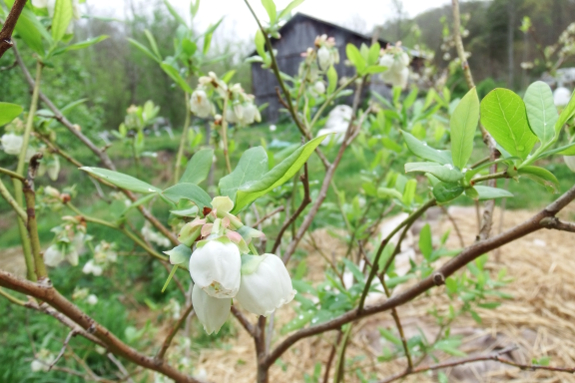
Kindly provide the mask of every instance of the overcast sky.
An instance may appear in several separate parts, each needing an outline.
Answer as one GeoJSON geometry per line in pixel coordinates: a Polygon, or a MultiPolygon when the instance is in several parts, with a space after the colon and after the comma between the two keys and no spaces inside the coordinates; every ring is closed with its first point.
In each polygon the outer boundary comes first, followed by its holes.
{"type": "MultiPolygon", "coordinates": [[[[391,0],[306,0],[296,10],[316,17],[331,22],[364,32],[370,32],[376,24],[380,24],[396,16],[391,0]]],[[[200,30],[215,22],[224,15],[224,21],[220,29],[220,39],[224,36],[244,40],[251,38],[255,34],[256,26],[243,0],[201,0],[199,13],[196,19],[196,23],[200,30]]],[[[134,1],[138,10],[146,10],[152,7],[152,1],[138,0],[88,0],[87,2],[96,14],[123,18],[129,1],[134,1]]],[[[413,17],[426,10],[450,3],[450,0],[403,0],[404,11],[408,17],[413,17]]],[[[180,11],[182,16],[188,17],[190,0],[171,0],[172,4],[180,11]]],[[[260,17],[265,18],[266,14],[259,0],[251,0],[250,2],[260,17]]],[[[275,0],[278,9],[283,9],[291,0],[275,0]]]]}

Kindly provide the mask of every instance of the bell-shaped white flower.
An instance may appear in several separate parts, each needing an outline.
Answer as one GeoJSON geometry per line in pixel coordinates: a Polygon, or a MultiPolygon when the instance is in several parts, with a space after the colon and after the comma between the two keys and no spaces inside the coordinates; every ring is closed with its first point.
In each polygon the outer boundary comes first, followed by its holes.
{"type": "Polygon", "coordinates": [[[319,66],[324,71],[328,69],[333,63],[333,59],[332,55],[330,51],[327,47],[323,46],[319,48],[317,54],[319,66]]]}
{"type": "Polygon", "coordinates": [[[572,172],[575,172],[575,156],[565,156],[563,157],[566,164],[572,172]]]}
{"type": "Polygon", "coordinates": [[[7,154],[15,155],[19,155],[23,144],[23,137],[19,135],[12,133],[7,133],[2,136],[1,141],[3,149],[7,154]]]}
{"type": "Polygon", "coordinates": [[[313,90],[316,94],[320,95],[324,94],[326,90],[325,85],[322,81],[317,81],[313,86],[313,90]]]}
{"type": "Polygon", "coordinates": [[[208,334],[217,333],[226,321],[229,315],[231,307],[231,299],[229,298],[218,299],[206,294],[206,292],[196,284],[193,288],[192,295],[192,301],[196,315],[208,334]]]}
{"type": "Polygon", "coordinates": [[[190,103],[191,111],[196,115],[201,118],[206,118],[212,114],[213,108],[211,103],[205,91],[201,89],[196,89],[192,94],[190,103]]]}
{"type": "Polygon", "coordinates": [[[92,306],[97,304],[98,303],[98,299],[96,295],[92,294],[90,294],[86,299],[86,303],[92,306]]]}
{"type": "Polygon", "coordinates": [[[60,263],[64,261],[64,254],[58,249],[56,245],[51,245],[44,253],[44,262],[47,266],[51,267],[55,267],[59,265],[60,263]]]}
{"type": "Polygon", "coordinates": [[[190,258],[189,266],[190,274],[195,284],[209,295],[216,298],[233,298],[237,293],[240,287],[241,273],[241,258],[238,246],[224,238],[205,241],[200,242],[190,258]]]}
{"type": "Polygon", "coordinates": [[[249,259],[242,268],[242,276],[240,289],[236,297],[241,306],[254,314],[268,316],[276,309],[289,302],[294,298],[296,292],[293,288],[291,279],[285,265],[279,257],[273,254],[266,253],[260,256],[247,256],[249,259]]]}
{"type": "Polygon", "coordinates": [[[84,266],[82,270],[83,274],[92,274],[95,276],[101,276],[103,272],[103,267],[100,266],[95,263],[94,260],[89,260],[84,266]]]}

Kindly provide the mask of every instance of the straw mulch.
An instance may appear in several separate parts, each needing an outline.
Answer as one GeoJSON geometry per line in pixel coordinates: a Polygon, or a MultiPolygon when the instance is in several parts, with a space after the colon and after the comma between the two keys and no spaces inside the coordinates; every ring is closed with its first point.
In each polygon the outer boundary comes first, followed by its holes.
{"type": "MultiPolygon", "coordinates": [[[[495,278],[500,268],[506,268],[508,276],[514,280],[503,290],[513,295],[513,300],[504,300],[496,310],[477,309],[483,321],[480,326],[471,318],[466,316],[457,319],[452,326],[452,333],[463,336],[462,350],[469,355],[480,355],[515,344],[518,349],[504,356],[518,363],[529,364],[533,358],[549,357],[551,366],[575,367],[575,235],[564,232],[541,230],[504,247],[498,252],[490,253],[487,267],[495,278]]],[[[359,382],[355,370],[360,369],[366,377],[372,375],[382,378],[404,370],[406,364],[403,358],[394,362],[377,362],[384,346],[392,348],[390,344],[380,337],[378,328],[394,329],[394,324],[389,313],[383,313],[354,325],[347,353],[346,382],[359,382]]],[[[231,348],[201,350],[196,361],[196,372],[200,371],[209,380],[215,382],[255,382],[254,346],[252,339],[239,329],[237,338],[229,340],[231,348]]],[[[316,362],[325,365],[336,337],[335,331],[316,337],[302,340],[281,357],[281,361],[270,369],[270,382],[303,382],[305,373],[312,375],[316,362]]],[[[444,371],[452,382],[488,382],[501,381],[524,382],[575,382],[575,376],[558,372],[526,371],[492,362],[480,362],[444,371]]],[[[398,309],[407,337],[423,333],[430,341],[437,335],[438,327],[428,312],[435,306],[439,312],[447,312],[450,301],[442,286],[398,309]]],[[[454,207],[449,211],[462,232],[466,245],[472,244],[477,229],[474,208],[454,207]]],[[[313,233],[317,245],[327,256],[339,258],[345,250],[325,229],[313,233]]],[[[323,279],[325,262],[309,241],[303,245],[309,251],[308,264],[308,278],[318,281],[323,279]]],[[[533,211],[505,211],[503,230],[522,222],[531,216],[533,211]]],[[[435,241],[453,225],[444,215],[432,223],[435,241]]],[[[275,316],[276,330],[296,315],[292,309],[283,307],[275,316]]],[[[437,382],[437,375],[429,373],[408,377],[404,382],[437,382]]],[[[452,229],[447,248],[460,248],[459,240],[452,229]]],[[[575,205],[562,214],[563,218],[573,220],[575,212],[575,205]]],[[[500,213],[495,212],[493,233],[499,232],[500,213]]],[[[436,354],[441,362],[455,358],[447,355],[436,354]]],[[[420,366],[435,363],[428,358],[420,366]]],[[[276,333],[273,343],[277,343],[281,336],[276,333]]],[[[452,302],[456,307],[461,303],[452,302]]]]}

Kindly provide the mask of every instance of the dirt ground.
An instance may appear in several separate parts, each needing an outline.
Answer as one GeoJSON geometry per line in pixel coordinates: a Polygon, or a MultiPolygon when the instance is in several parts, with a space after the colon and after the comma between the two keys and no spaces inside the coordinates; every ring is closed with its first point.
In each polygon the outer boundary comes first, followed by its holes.
{"type": "MultiPolygon", "coordinates": [[[[452,333],[464,336],[462,350],[469,355],[480,355],[513,345],[518,349],[505,356],[519,363],[530,363],[533,358],[549,357],[551,366],[575,367],[575,235],[564,232],[541,230],[489,254],[488,268],[495,276],[501,268],[506,268],[508,276],[514,280],[503,290],[513,295],[513,300],[502,300],[502,305],[495,310],[477,309],[483,321],[480,326],[468,316],[459,318],[452,326],[452,333]]],[[[226,341],[227,347],[220,349],[204,349],[193,355],[195,371],[210,381],[221,383],[250,383],[255,381],[254,345],[252,340],[233,319],[233,326],[237,327],[237,338],[226,341]]],[[[385,363],[377,361],[387,341],[381,338],[378,328],[393,329],[394,325],[390,313],[382,313],[354,325],[347,353],[348,358],[356,361],[347,367],[346,383],[359,382],[354,372],[359,366],[366,377],[373,373],[380,379],[404,370],[406,365],[403,359],[385,363]]],[[[283,355],[280,362],[270,369],[271,382],[303,382],[305,373],[312,375],[316,362],[325,364],[336,338],[336,332],[329,332],[320,336],[300,341],[283,355]]],[[[451,382],[575,382],[575,376],[558,372],[526,371],[492,362],[480,362],[445,371],[451,382]]],[[[428,313],[435,306],[439,312],[446,312],[450,303],[443,286],[397,309],[408,337],[423,332],[430,340],[436,337],[438,327],[428,313]]],[[[449,211],[462,233],[466,246],[474,241],[476,230],[476,217],[474,208],[452,207],[449,211]]],[[[25,269],[19,249],[8,249],[0,252],[0,265],[4,269],[24,277],[25,269]]],[[[319,253],[308,243],[303,245],[308,252],[308,278],[317,281],[324,279],[324,262],[319,253]]],[[[325,229],[313,233],[316,244],[325,252],[339,258],[345,250],[325,229]]],[[[446,230],[454,227],[444,214],[431,214],[431,223],[435,243],[446,230]]],[[[503,230],[522,222],[534,213],[529,210],[505,211],[503,230]]],[[[288,305],[275,314],[276,335],[272,341],[272,346],[280,341],[279,328],[296,315],[288,305]]],[[[404,382],[437,382],[437,376],[431,373],[408,377],[404,382]]],[[[451,249],[460,248],[460,242],[452,229],[446,246],[451,249]]],[[[575,219],[575,207],[572,203],[562,214],[563,219],[575,219]]],[[[499,232],[500,212],[495,212],[493,233],[499,232]]],[[[437,354],[441,362],[454,357],[437,354]]],[[[421,365],[434,362],[425,360],[421,365]]]]}

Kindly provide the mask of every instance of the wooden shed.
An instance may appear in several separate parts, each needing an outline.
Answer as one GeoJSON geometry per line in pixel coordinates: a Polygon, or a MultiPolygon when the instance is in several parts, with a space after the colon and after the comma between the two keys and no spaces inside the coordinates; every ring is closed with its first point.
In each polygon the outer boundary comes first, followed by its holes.
{"type": "MultiPolygon", "coordinates": [[[[345,48],[348,43],[359,46],[364,43],[370,46],[372,38],[354,31],[301,13],[298,13],[280,28],[281,39],[272,39],[272,44],[277,53],[277,61],[281,71],[291,76],[296,75],[303,59],[301,55],[309,47],[313,47],[315,38],[324,34],[330,37],[334,37],[340,56],[340,63],[334,66],[340,78],[344,76],[350,77],[355,74],[355,68],[344,64],[346,56],[345,48]]],[[[255,62],[252,66],[252,91],[256,98],[257,106],[268,102],[268,107],[262,112],[262,118],[268,122],[276,122],[280,116],[280,110],[284,107],[280,104],[275,90],[278,85],[277,79],[269,69],[262,69],[261,63],[255,62]]],[[[375,81],[369,87],[385,95],[389,90],[383,83],[375,81]]],[[[382,39],[378,40],[382,47],[386,46],[388,42],[382,39]]],[[[347,101],[351,105],[351,95],[347,101]]]]}

